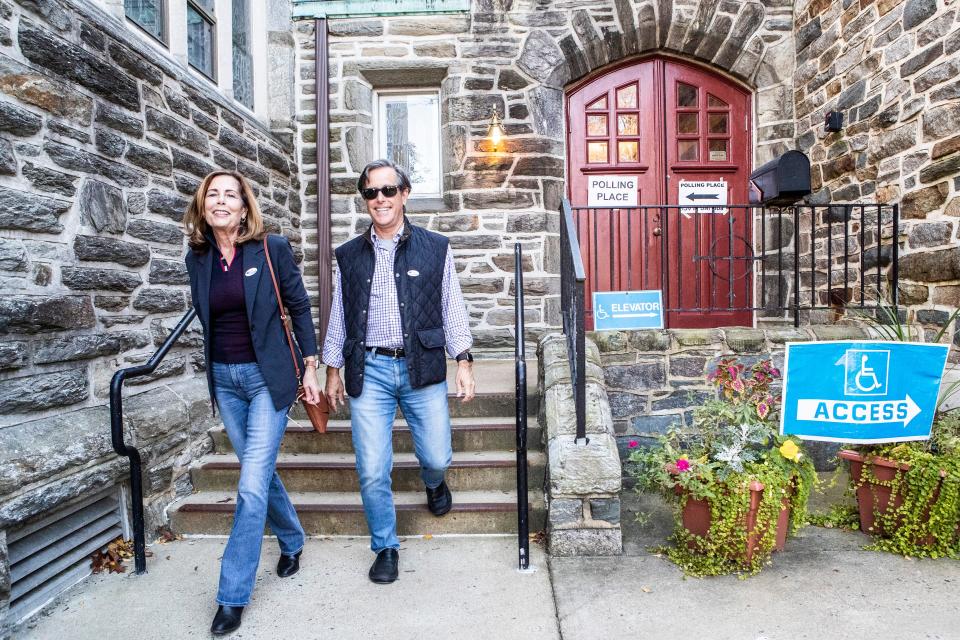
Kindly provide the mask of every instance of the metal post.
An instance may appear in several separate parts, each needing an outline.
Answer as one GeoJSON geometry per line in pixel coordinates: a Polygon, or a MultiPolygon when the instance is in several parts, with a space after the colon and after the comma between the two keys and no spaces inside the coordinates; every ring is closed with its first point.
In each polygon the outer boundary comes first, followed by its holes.
{"type": "Polygon", "coordinates": [[[518,526],[519,570],[525,570],[529,568],[528,481],[527,474],[527,401],[524,332],[524,304],[522,258],[522,248],[520,243],[515,243],[515,323],[516,425],[517,485],[518,526]]]}
{"type": "Polygon", "coordinates": [[[894,313],[899,317],[899,311],[898,309],[899,301],[899,223],[900,217],[899,204],[895,203],[893,206],[892,234],[893,232],[892,242],[892,290],[891,301],[894,309],[894,313]]]}
{"type": "MultiPolygon", "coordinates": [[[[794,230],[794,280],[793,284],[794,294],[794,324],[795,328],[799,328],[800,324],[800,266],[799,219],[799,206],[793,206],[794,230]]],[[[813,254],[811,253],[811,262],[813,265],[814,259],[813,254]]],[[[812,281],[811,285],[815,290],[815,281],[812,281]]],[[[811,251],[814,239],[811,236],[811,251]]],[[[778,285],[778,289],[781,285],[779,281],[778,285]]],[[[780,275],[782,278],[782,268],[780,275]]],[[[815,278],[814,273],[811,277],[815,278]]],[[[781,239],[782,237],[782,228],[781,230],[781,239]]]]}
{"type": "Polygon", "coordinates": [[[316,139],[317,189],[317,233],[319,345],[322,349],[329,317],[332,298],[332,251],[330,209],[329,134],[329,79],[327,18],[322,17],[315,20],[315,66],[316,139]]]}

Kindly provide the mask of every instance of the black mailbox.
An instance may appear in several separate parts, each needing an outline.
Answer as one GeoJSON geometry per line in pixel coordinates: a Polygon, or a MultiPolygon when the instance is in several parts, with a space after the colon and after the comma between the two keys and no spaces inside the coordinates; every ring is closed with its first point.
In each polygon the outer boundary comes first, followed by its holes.
{"type": "Polygon", "coordinates": [[[791,205],[811,192],[811,175],[809,158],[800,151],[790,150],[755,170],[750,176],[750,203],[768,205],[791,205]]]}

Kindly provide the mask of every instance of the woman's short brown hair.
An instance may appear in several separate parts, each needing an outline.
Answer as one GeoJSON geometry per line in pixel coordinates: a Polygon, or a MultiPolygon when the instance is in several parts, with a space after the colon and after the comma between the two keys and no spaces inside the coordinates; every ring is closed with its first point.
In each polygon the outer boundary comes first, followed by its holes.
{"type": "Polygon", "coordinates": [[[245,221],[241,223],[240,232],[236,242],[238,245],[250,240],[260,241],[265,233],[263,218],[252,188],[248,180],[240,173],[230,170],[217,170],[204,177],[194,195],[186,211],[183,221],[185,231],[188,236],[188,244],[194,251],[203,252],[209,248],[209,243],[205,234],[208,228],[204,214],[204,200],[210,184],[214,178],[223,175],[230,176],[237,180],[240,185],[240,195],[247,210],[245,221]]]}

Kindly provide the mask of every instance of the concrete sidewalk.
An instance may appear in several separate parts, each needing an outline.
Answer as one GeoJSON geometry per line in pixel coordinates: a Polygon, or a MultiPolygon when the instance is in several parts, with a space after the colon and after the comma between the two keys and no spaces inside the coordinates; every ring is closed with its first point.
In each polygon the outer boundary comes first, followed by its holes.
{"type": "MultiPolygon", "coordinates": [[[[742,581],[734,577],[687,579],[672,563],[647,551],[665,540],[671,529],[670,511],[657,499],[624,493],[625,554],[615,558],[547,558],[541,548],[532,544],[533,574],[517,573],[515,537],[460,537],[408,538],[402,544],[400,581],[388,587],[369,583],[365,573],[373,557],[364,538],[313,539],[308,542],[301,572],[293,579],[281,580],[272,573],[278,556],[274,539],[265,540],[259,583],[241,629],[231,638],[296,640],[303,638],[480,639],[569,640],[622,639],[759,640],[960,639],[960,562],[949,560],[911,560],[861,549],[870,539],[859,533],[808,527],[758,575],[742,581]],[[649,523],[639,528],[633,516],[639,508],[650,514],[649,523]]],[[[153,546],[146,576],[120,575],[95,576],[68,593],[14,638],[95,640],[205,638],[213,615],[219,562],[225,538],[200,538],[153,546]]]]}

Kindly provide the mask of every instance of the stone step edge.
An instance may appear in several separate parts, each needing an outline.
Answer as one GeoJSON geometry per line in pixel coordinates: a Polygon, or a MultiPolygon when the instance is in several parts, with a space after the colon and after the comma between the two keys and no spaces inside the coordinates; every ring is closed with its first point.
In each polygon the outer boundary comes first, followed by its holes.
{"type": "MultiPolygon", "coordinates": [[[[466,423],[451,420],[451,429],[457,431],[516,431],[515,423],[485,421],[466,423]]],[[[349,420],[338,420],[329,420],[327,433],[348,433],[352,430],[349,420]]],[[[314,432],[313,427],[291,422],[286,428],[287,433],[307,433],[314,432]]],[[[395,433],[409,433],[409,426],[403,421],[397,421],[391,430],[395,433]]],[[[224,433],[224,426],[220,425],[209,429],[207,433],[224,433]]],[[[540,428],[535,420],[533,425],[528,422],[528,430],[540,428]]]]}
{"type": "MultiPolygon", "coordinates": [[[[348,454],[302,454],[294,456],[290,454],[279,454],[276,466],[276,470],[327,470],[356,469],[356,464],[354,459],[329,459],[333,456],[341,457],[352,456],[348,454]],[[292,457],[301,459],[288,459],[292,457]]],[[[487,457],[479,459],[453,459],[449,468],[516,468],[516,455],[507,451],[508,457],[487,457]]],[[[240,464],[236,457],[226,454],[204,457],[198,468],[202,470],[239,470],[240,464]]],[[[393,469],[419,469],[419,463],[412,454],[395,454],[393,469]],[[396,456],[412,455],[413,459],[396,459],[396,456]]],[[[528,452],[527,467],[538,467],[545,465],[545,455],[541,452],[528,452]]]]}
{"type": "MultiPolygon", "coordinates": [[[[363,512],[363,506],[359,494],[323,493],[290,493],[291,501],[297,511],[302,513],[343,512],[363,512]]],[[[515,512],[517,509],[515,493],[497,494],[478,492],[454,492],[454,503],[451,511],[462,512],[515,512]]],[[[184,513],[232,513],[236,507],[232,494],[217,492],[199,492],[172,506],[176,511],[184,513]]],[[[427,511],[423,492],[396,492],[395,497],[395,508],[399,511],[427,511]]],[[[529,510],[541,510],[545,508],[541,493],[531,492],[528,495],[529,510]]]]}

